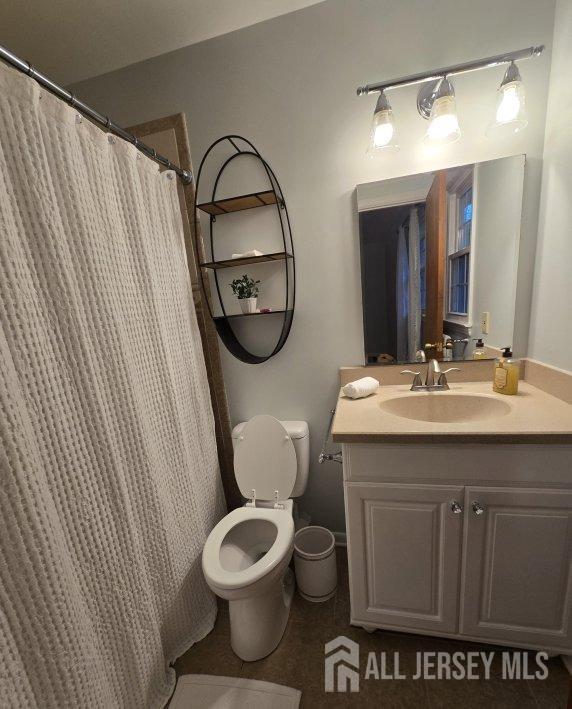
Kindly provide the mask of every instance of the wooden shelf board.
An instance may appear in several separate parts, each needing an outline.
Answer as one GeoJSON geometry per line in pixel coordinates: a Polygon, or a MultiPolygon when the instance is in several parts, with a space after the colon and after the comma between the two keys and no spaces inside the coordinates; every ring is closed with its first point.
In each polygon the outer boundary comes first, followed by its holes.
{"type": "Polygon", "coordinates": [[[227,259],[211,262],[201,263],[201,267],[215,270],[240,266],[259,263],[284,260],[293,258],[291,254],[284,252],[274,252],[276,253],[264,254],[257,256],[253,256],[234,259],[227,259]]]}
{"type": "Polygon", "coordinates": [[[197,205],[198,209],[215,216],[223,214],[276,204],[277,199],[274,190],[269,190],[214,201],[197,205]]]}
{"type": "Polygon", "coordinates": [[[271,312],[267,312],[263,313],[259,312],[246,314],[240,313],[236,314],[232,314],[225,316],[217,316],[213,317],[213,321],[221,321],[227,319],[246,318],[256,316],[261,316],[279,314],[283,314],[287,312],[292,312],[290,310],[279,309],[281,310],[272,310],[271,312]]]}

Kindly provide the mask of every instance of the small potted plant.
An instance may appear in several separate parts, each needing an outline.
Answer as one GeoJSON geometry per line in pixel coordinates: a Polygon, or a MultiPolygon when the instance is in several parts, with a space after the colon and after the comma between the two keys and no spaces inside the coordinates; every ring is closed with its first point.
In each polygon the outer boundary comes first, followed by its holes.
{"type": "Polygon", "coordinates": [[[258,285],[261,281],[255,280],[245,274],[241,278],[233,280],[230,285],[234,293],[238,298],[241,308],[243,314],[251,314],[256,312],[257,298],[259,291],[258,285]]]}

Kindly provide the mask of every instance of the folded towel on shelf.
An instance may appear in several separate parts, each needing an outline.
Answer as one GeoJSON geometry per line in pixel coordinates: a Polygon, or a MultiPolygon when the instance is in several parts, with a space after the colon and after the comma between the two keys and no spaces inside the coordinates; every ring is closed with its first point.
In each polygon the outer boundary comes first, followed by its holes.
{"type": "Polygon", "coordinates": [[[232,255],[232,259],[236,259],[249,257],[260,256],[262,255],[262,252],[256,249],[252,249],[254,250],[250,250],[243,253],[233,253],[232,255]]]}
{"type": "Polygon", "coordinates": [[[375,392],[380,385],[379,380],[369,376],[348,383],[343,388],[343,393],[350,398],[354,399],[366,397],[375,392]]]}

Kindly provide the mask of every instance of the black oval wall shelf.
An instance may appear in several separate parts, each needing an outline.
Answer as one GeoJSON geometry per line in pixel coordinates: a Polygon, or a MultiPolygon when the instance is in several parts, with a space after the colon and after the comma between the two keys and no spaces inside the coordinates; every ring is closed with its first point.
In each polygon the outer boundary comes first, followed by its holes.
{"type": "Polygon", "coordinates": [[[214,148],[221,145],[229,147],[230,155],[223,160],[211,190],[211,201],[194,205],[195,234],[198,233],[199,210],[209,215],[209,239],[212,261],[201,262],[196,238],[194,242],[196,261],[200,268],[200,282],[210,315],[225,347],[237,358],[245,363],[260,364],[274,356],[282,349],[291,329],[295,304],[295,261],[291,227],[286,203],[279,183],[273,170],[250,141],[238,135],[229,135],[218,139],[211,144],[202,159],[197,173],[195,194],[198,199],[202,170],[214,148]],[[258,264],[265,262],[283,263],[285,278],[285,291],[284,306],[276,310],[246,314],[228,314],[225,309],[219,282],[219,271],[233,267],[258,264]],[[215,256],[214,241],[216,219],[226,214],[264,207],[275,207],[281,231],[283,250],[257,256],[217,260],[215,256]],[[261,163],[268,179],[270,189],[242,194],[237,196],[217,199],[217,188],[225,170],[235,159],[248,155],[261,163]],[[276,343],[269,354],[258,355],[249,351],[240,341],[232,327],[232,322],[247,322],[259,323],[253,327],[262,327],[264,323],[282,317],[282,326],[276,343]],[[212,272],[219,304],[223,315],[214,316],[210,297],[206,292],[204,279],[208,279],[208,271],[212,272]]]}

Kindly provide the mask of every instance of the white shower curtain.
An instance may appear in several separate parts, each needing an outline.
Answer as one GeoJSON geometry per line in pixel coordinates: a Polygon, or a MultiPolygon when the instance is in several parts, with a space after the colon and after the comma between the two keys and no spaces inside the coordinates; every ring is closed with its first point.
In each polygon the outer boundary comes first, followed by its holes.
{"type": "Polygon", "coordinates": [[[223,509],[210,398],[185,257],[182,228],[173,173],[163,172],[129,145],[100,131],[29,79],[1,65],[0,80],[0,707],[162,707],[174,684],[170,661],[212,629],[216,604],[203,579],[200,560],[202,545],[223,509]]]}
{"type": "Polygon", "coordinates": [[[408,227],[408,269],[409,273],[408,286],[408,354],[407,358],[409,362],[416,362],[416,352],[420,349],[421,319],[421,290],[420,267],[420,244],[419,221],[417,208],[413,207],[410,212],[408,227]]]}

